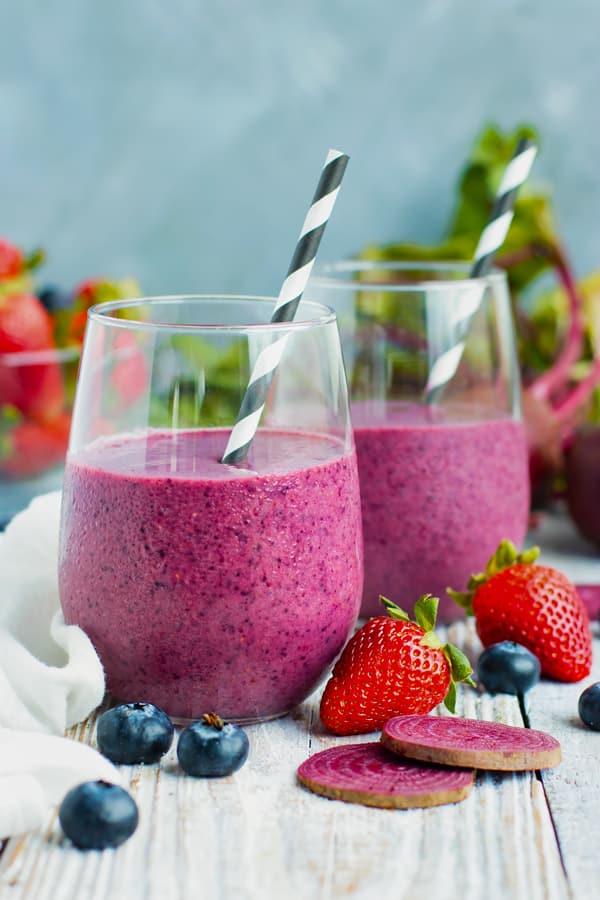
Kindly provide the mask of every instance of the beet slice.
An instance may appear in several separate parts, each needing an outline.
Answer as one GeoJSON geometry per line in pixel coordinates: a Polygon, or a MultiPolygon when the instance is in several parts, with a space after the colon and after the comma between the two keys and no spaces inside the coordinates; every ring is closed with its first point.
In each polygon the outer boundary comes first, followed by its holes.
{"type": "Polygon", "coordinates": [[[544,732],[500,723],[455,717],[420,715],[407,715],[392,718],[385,723],[381,737],[382,744],[390,750],[404,757],[437,764],[493,770],[521,771],[551,768],[561,761],[560,744],[555,738],[544,732]]]}
{"type": "Polygon", "coordinates": [[[375,807],[400,809],[429,807],[461,801],[469,794],[473,783],[474,773],[465,769],[432,767],[406,760],[399,760],[397,756],[389,752],[378,741],[358,744],[348,744],[331,748],[315,754],[299,766],[297,774],[299,781],[313,792],[329,798],[375,807]]]}

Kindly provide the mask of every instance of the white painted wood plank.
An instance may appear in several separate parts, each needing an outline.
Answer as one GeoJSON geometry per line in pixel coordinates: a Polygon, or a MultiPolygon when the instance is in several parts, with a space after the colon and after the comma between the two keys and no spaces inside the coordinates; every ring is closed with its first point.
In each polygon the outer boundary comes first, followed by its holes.
{"type": "Polygon", "coordinates": [[[564,684],[548,681],[540,682],[528,706],[531,726],[551,732],[561,743],[564,759],[556,769],[544,773],[543,778],[570,881],[576,897],[589,898],[600,896],[600,887],[598,883],[598,847],[600,838],[600,733],[586,728],[578,718],[578,699],[585,687],[600,680],[600,647],[598,624],[592,626],[595,634],[592,676],[577,684],[564,684]]]}
{"type": "MultiPolygon", "coordinates": [[[[348,897],[364,900],[393,896],[399,900],[482,900],[566,900],[569,896],[545,800],[538,781],[531,775],[481,775],[470,798],[458,805],[426,810],[374,810],[317,797],[295,783],[295,768],[309,753],[350,739],[337,739],[325,733],[318,720],[318,706],[315,698],[284,719],[248,729],[252,749],[248,763],[234,776],[221,780],[194,780],[179,773],[173,748],[159,767],[130,767],[131,789],[140,805],[140,826],[133,838],[116,851],[83,853],[67,845],[53,816],[44,830],[10,842],[0,862],[0,897],[15,900],[208,900],[259,900],[284,897],[310,900],[348,897]]],[[[460,691],[461,710],[465,715],[520,724],[519,708],[512,697],[491,698],[467,689],[460,691]]],[[[473,655],[478,647],[472,628],[460,624],[449,629],[451,638],[473,655]]],[[[93,742],[93,720],[76,730],[76,737],[93,742]]]]}

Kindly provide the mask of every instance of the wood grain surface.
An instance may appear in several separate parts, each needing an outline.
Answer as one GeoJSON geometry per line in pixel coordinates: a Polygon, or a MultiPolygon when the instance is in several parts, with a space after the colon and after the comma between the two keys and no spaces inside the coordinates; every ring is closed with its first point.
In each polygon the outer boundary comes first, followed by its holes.
{"type": "MultiPolygon", "coordinates": [[[[342,898],[412,900],[583,900],[599,896],[597,866],[600,799],[600,734],[585,729],[577,719],[577,700],[584,686],[600,679],[600,645],[595,624],[595,660],[593,675],[584,683],[570,686],[543,681],[527,697],[527,712],[532,726],[553,733],[562,743],[563,761],[556,769],[540,774],[479,773],[471,795],[460,804],[420,810],[378,810],[318,797],[296,783],[296,767],[311,753],[344,742],[373,739],[374,735],[338,739],[324,733],[318,718],[318,694],[284,719],[247,728],[252,750],[247,764],[231,777],[220,780],[195,780],[180,772],[173,747],[160,766],[123,767],[140,808],[140,824],[134,836],[117,851],[81,852],[68,845],[53,813],[41,831],[8,841],[0,861],[0,898],[8,900],[261,900],[268,898],[323,900],[342,898]]],[[[493,697],[461,686],[457,712],[465,716],[520,725],[523,721],[516,699],[506,696],[493,697]]],[[[447,629],[447,636],[474,659],[480,649],[472,624],[458,623],[447,629]]],[[[94,743],[94,716],[71,732],[74,738],[94,743]]]]}

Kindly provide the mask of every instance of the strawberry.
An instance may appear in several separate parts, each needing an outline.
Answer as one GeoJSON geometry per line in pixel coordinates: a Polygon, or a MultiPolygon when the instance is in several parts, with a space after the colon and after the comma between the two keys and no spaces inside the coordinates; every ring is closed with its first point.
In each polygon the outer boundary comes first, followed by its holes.
{"type": "Polygon", "coordinates": [[[73,292],[73,306],[68,312],[66,334],[66,338],[69,343],[82,343],[87,320],[87,310],[93,305],[109,301],[123,299],[130,297],[139,297],[141,293],[139,286],[135,280],[128,278],[116,281],[112,281],[105,277],[92,277],[80,283],[73,292]]]}
{"type": "Polygon", "coordinates": [[[11,243],[0,237],[0,281],[2,281],[18,277],[23,271],[25,264],[21,251],[11,243]]]}
{"type": "Polygon", "coordinates": [[[40,421],[46,421],[54,418],[63,410],[65,401],[64,386],[61,365],[53,356],[54,346],[52,319],[36,296],[24,293],[0,294],[0,405],[11,405],[24,414],[40,421]],[[40,358],[39,351],[45,351],[40,358]],[[22,354],[18,359],[14,354],[22,354]]]}
{"type": "Polygon", "coordinates": [[[10,432],[0,435],[0,476],[12,478],[20,478],[33,476],[49,469],[63,461],[67,448],[70,423],[70,416],[65,413],[52,422],[41,424],[28,421],[20,421],[10,432]]]}
{"type": "Polygon", "coordinates": [[[4,296],[0,295],[0,354],[47,349],[54,347],[52,324],[52,319],[39,300],[34,294],[12,293],[4,296]]]}
{"type": "Polygon", "coordinates": [[[373,617],[351,638],[334,668],[321,700],[320,713],[323,724],[332,732],[340,735],[359,734],[381,729],[388,718],[404,714],[426,714],[442,701],[453,713],[456,699],[456,682],[463,681],[473,684],[470,678],[472,669],[464,654],[450,644],[442,645],[434,630],[439,599],[425,594],[416,602],[414,612],[416,621],[411,621],[406,613],[386,598],[380,598],[390,616],[373,617]]]}
{"type": "Polygon", "coordinates": [[[138,348],[134,335],[122,330],[115,337],[113,343],[113,353],[116,361],[110,376],[111,383],[122,402],[122,408],[126,408],[133,403],[143,394],[148,383],[148,373],[145,358],[138,348]]]}
{"type": "Polygon", "coordinates": [[[577,682],[590,673],[592,658],[592,641],[588,615],[575,586],[560,572],[552,568],[534,564],[540,551],[536,547],[519,554],[511,542],[504,540],[488,563],[484,573],[471,576],[466,592],[448,591],[458,604],[475,617],[477,632],[485,647],[508,639],[524,646],[538,657],[543,675],[565,682],[577,682]]]}

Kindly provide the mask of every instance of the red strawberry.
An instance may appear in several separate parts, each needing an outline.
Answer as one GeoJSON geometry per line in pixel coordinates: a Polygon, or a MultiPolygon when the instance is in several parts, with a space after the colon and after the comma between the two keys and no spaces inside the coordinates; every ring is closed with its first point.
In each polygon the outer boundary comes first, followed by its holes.
{"type": "Polygon", "coordinates": [[[141,296],[141,290],[135,281],[131,279],[124,279],[117,281],[112,281],[105,277],[94,277],[81,282],[75,289],[73,293],[74,300],[72,309],[69,310],[69,320],[66,335],[69,343],[82,343],[87,321],[87,310],[93,305],[104,302],[141,296]]]}
{"type": "Polygon", "coordinates": [[[439,601],[430,595],[423,595],[415,605],[415,622],[411,621],[406,613],[388,600],[381,598],[391,618],[383,616],[372,618],[351,638],[334,668],[321,700],[320,713],[323,724],[332,732],[339,735],[358,734],[381,729],[387,719],[401,714],[426,714],[442,701],[454,712],[457,680],[470,682],[471,666],[463,653],[448,643],[444,647],[433,630],[439,601]]]}
{"type": "Polygon", "coordinates": [[[113,351],[116,362],[112,370],[110,378],[112,384],[123,403],[123,409],[137,400],[143,393],[148,383],[148,373],[145,359],[139,349],[134,336],[126,331],[121,331],[116,336],[113,343],[113,351]]]}
{"type": "Polygon", "coordinates": [[[7,353],[47,349],[54,346],[52,324],[52,319],[37,297],[32,294],[12,293],[5,296],[0,296],[0,353],[7,353]]]}
{"type": "Polygon", "coordinates": [[[20,422],[10,432],[0,436],[0,475],[12,478],[21,478],[36,475],[57,465],[64,459],[68,442],[70,422],[70,416],[65,413],[52,422],[42,425],[27,421],[20,422]]]}
{"type": "Polygon", "coordinates": [[[54,347],[52,318],[35,295],[18,293],[0,296],[0,405],[11,405],[26,415],[41,421],[53,419],[63,410],[65,401],[63,377],[60,364],[53,356],[54,347]],[[20,359],[12,354],[24,354],[20,359]]]}
{"type": "Polygon", "coordinates": [[[519,554],[509,541],[502,541],[487,565],[485,572],[471,577],[466,592],[449,591],[450,595],[470,614],[475,614],[477,631],[484,647],[506,640],[522,644],[538,657],[543,675],[566,682],[578,682],[590,673],[592,658],[592,641],[588,616],[583,603],[575,587],[561,572],[548,567],[534,564],[539,552],[537,547],[519,554]]]}
{"type": "Polygon", "coordinates": [[[11,243],[0,237],[0,281],[2,281],[17,277],[24,270],[24,260],[21,251],[11,243]]]}
{"type": "Polygon", "coordinates": [[[97,302],[97,289],[103,284],[108,282],[108,279],[101,277],[94,277],[81,282],[75,289],[74,294],[75,298],[84,301],[87,306],[90,306],[97,302]]]}

